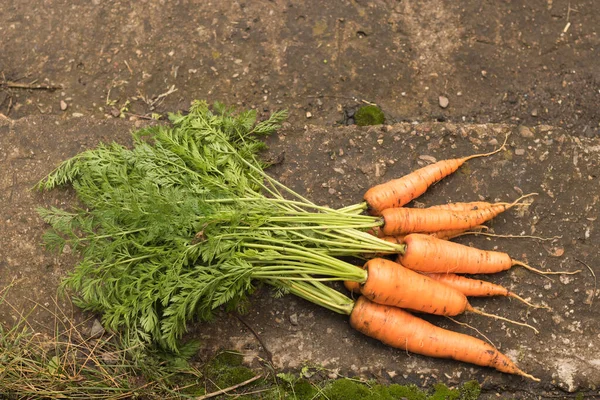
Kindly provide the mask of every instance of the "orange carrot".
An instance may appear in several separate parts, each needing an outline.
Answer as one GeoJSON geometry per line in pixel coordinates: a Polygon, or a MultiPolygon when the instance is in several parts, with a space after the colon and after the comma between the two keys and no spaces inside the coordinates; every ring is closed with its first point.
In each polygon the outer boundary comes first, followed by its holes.
{"type": "Polygon", "coordinates": [[[370,300],[379,303],[431,314],[453,316],[463,313],[471,308],[465,296],[456,290],[394,262],[383,258],[374,258],[365,263],[364,267],[367,271],[368,276],[365,282],[360,285],[360,292],[370,300]]]}
{"type": "MultiPolygon", "coordinates": [[[[488,229],[488,227],[484,225],[479,225],[469,230],[461,229],[440,231],[431,233],[429,235],[445,240],[449,240],[453,238],[469,234],[479,234],[488,229]]],[[[394,236],[380,236],[379,238],[388,242],[395,244],[403,244],[405,235],[396,235],[394,236]]],[[[366,258],[366,259],[385,256],[385,254],[381,253],[366,253],[362,255],[366,258]]]]}
{"type": "MultiPolygon", "coordinates": [[[[430,235],[437,238],[447,240],[467,234],[473,234],[480,233],[485,230],[486,232],[489,228],[484,225],[477,225],[471,230],[460,229],[452,230],[445,230],[436,232],[428,233],[430,235]]],[[[400,244],[404,243],[404,239],[406,235],[395,235],[393,236],[380,236],[379,238],[388,242],[395,244],[400,244]]]]}
{"type": "Polygon", "coordinates": [[[447,230],[461,229],[465,230],[481,224],[486,221],[494,217],[506,209],[497,207],[465,212],[435,209],[393,208],[383,210],[382,215],[385,221],[382,230],[385,235],[397,235],[416,232],[429,233],[447,230]]]}
{"type": "Polygon", "coordinates": [[[367,230],[366,232],[374,236],[378,237],[382,237],[383,235],[379,226],[375,227],[374,227],[367,230]]]}
{"type": "Polygon", "coordinates": [[[449,240],[463,235],[480,233],[485,230],[486,232],[489,228],[484,225],[478,225],[468,230],[462,229],[446,230],[430,233],[429,235],[437,238],[445,240],[449,240]]]}
{"type": "Polygon", "coordinates": [[[359,294],[360,292],[360,283],[355,281],[344,281],[344,285],[346,289],[352,293],[359,294]]]}
{"type": "Polygon", "coordinates": [[[381,236],[380,239],[381,239],[394,244],[402,244],[405,236],[407,235],[396,235],[394,236],[381,236]]]}
{"type": "Polygon", "coordinates": [[[517,325],[529,327],[537,333],[536,329],[529,325],[484,312],[474,308],[470,305],[465,295],[456,289],[411,270],[395,262],[381,258],[376,258],[368,261],[363,267],[367,272],[367,280],[359,285],[360,293],[370,300],[376,303],[408,309],[419,312],[448,316],[455,316],[467,312],[474,313],[513,323],[517,325]]]}
{"type": "Polygon", "coordinates": [[[467,335],[439,328],[405,311],[398,308],[373,303],[361,296],[356,302],[350,316],[350,323],[353,328],[366,335],[393,347],[427,356],[452,359],[482,366],[492,367],[502,372],[518,375],[537,381],[538,379],[520,369],[507,357],[490,345],[480,340],[467,335]]]}
{"type": "Polygon", "coordinates": [[[455,289],[469,297],[483,297],[502,296],[514,298],[534,308],[549,308],[546,306],[534,305],[503,286],[482,280],[474,279],[450,273],[446,274],[442,273],[422,273],[432,279],[445,284],[455,289]]]}
{"type": "MultiPolygon", "coordinates": [[[[467,234],[474,234],[481,233],[490,229],[484,225],[478,225],[469,230],[470,229],[465,229],[443,230],[435,232],[427,233],[429,235],[440,239],[449,240],[467,234]]],[[[395,244],[404,244],[404,239],[408,234],[401,234],[399,235],[393,235],[387,236],[381,235],[377,237],[382,240],[395,244]]]]}
{"type": "Polygon", "coordinates": [[[382,211],[389,208],[400,207],[423,194],[430,186],[454,172],[467,161],[479,157],[486,157],[497,153],[503,149],[506,143],[506,139],[504,144],[496,150],[488,153],[477,154],[466,157],[439,161],[416,170],[404,176],[370,188],[364,195],[364,199],[368,205],[370,213],[374,215],[380,215],[382,211]]]}
{"type": "Polygon", "coordinates": [[[455,211],[471,211],[491,207],[496,203],[492,203],[481,201],[475,201],[473,202],[459,202],[443,204],[430,206],[426,208],[430,210],[435,209],[441,209],[455,211]]]}
{"type": "Polygon", "coordinates": [[[540,274],[574,274],[582,271],[569,272],[565,271],[555,272],[541,271],[519,261],[514,260],[507,254],[502,252],[481,250],[460,244],[443,240],[424,234],[410,234],[405,237],[406,251],[398,256],[398,262],[406,267],[416,271],[434,273],[452,273],[481,274],[494,273],[510,269],[513,266],[518,265],[540,274]]]}
{"type": "Polygon", "coordinates": [[[533,193],[521,197],[512,203],[495,203],[486,208],[479,208],[474,210],[464,211],[456,211],[444,209],[391,208],[383,210],[381,214],[385,222],[381,230],[384,235],[396,235],[415,232],[424,233],[439,232],[437,231],[460,229],[469,229],[481,224],[493,218],[508,209],[512,207],[525,197],[533,195],[533,193]]]}

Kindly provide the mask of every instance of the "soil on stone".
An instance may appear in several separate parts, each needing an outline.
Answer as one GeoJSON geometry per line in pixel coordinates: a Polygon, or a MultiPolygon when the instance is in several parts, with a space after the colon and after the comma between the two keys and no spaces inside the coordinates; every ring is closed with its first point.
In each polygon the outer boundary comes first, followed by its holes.
{"type": "MultiPolygon", "coordinates": [[[[600,38],[600,12],[594,0],[420,2],[415,0],[267,2],[121,1],[7,0],[0,11],[0,208],[0,285],[17,284],[9,291],[14,307],[0,308],[0,321],[10,321],[37,304],[31,325],[52,330],[54,316],[43,308],[53,308],[57,284],[77,260],[74,254],[53,255],[39,248],[44,227],[34,212],[35,205],[63,206],[73,199],[69,192],[41,195],[28,189],[56,163],[104,140],[126,140],[135,123],[188,107],[192,99],[216,100],[265,113],[284,108],[290,110],[290,125],[298,128],[273,139],[274,156],[284,161],[272,173],[317,202],[334,206],[359,201],[362,191],[376,179],[383,180],[425,163],[418,155],[441,157],[458,152],[449,138],[461,137],[463,154],[471,150],[467,143],[488,148],[494,127],[461,126],[457,124],[495,122],[538,127],[516,131],[510,158],[462,169],[457,178],[464,192],[448,183],[437,186],[429,199],[471,199],[467,194],[480,193],[492,200],[513,198],[521,191],[544,191],[528,212],[500,218],[492,224],[500,232],[563,236],[554,242],[502,242],[502,246],[544,268],[576,268],[580,259],[597,270],[598,156],[600,129],[600,38]],[[424,125],[413,136],[410,124],[334,134],[332,127],[350,118],[350,112],[369,102],[382,107],[387,123],[448,121],[447,131],[428,132],[424,125]],[[12,125],[1,117],[28,118],[12,125]],[[304,124],[315,125],[303,133],[304,124]]],[[[274,302],[265,291],[246,318],[266,338],[280,367],[295,368],[310,360],[353,374],[429,385],[441,379],[451,384],[470,379],[480,380],[491,397],[498,393],[519,398],[575,396],[572,392],[600,387],[596,308],[591,306],[593,286],[590,276],[550,281],[517,270],[498,279],[534,299],[549,301],[555,312],[546,314],[511,305],[510,315],[542,326],[542,339],[489,321],[476,321],[479,327],[522,365],[546,380],[540,387],[487,370],[404,354],[350,332],[345,319],[296,300],[274,302]],[[294,312],[298,318],[298,326],[285,321],[294,312]],[[356,362],[340,361],[349,354],[356,362]],[[362,370],[366,358],[372,369],[362,370]]],[[[229,344],[264,356],[251,333],[239,323],[228,319],[196,334],[204,340],[228,336],[229,344]]],[[[484,303],[487,311],[502,312],[503,298],[484,303]]],[[[492,249],[496,243],[479,237],[472,242],[492,249]]],[[[67,300],[58,299],[60,308],[69,309],[67,300]]]]}
{"type": "Polygon", "coordinates": [[[264,111],[286,108],[292,112],[290,122],[324,124],[334,124],[344,119],[344,110],[370,101],[381,106],[390,121],[508,122],[566,127],[570,135],[591,137],[600,134],[600,67],[599,9],[593,0],[570,0],[484,2],[472,0],[457,2],[384,0],[373,2],[341,0],[325,2],[315,0],[258,2],[120,1],[8,0],[0,16],[0,81],[0,112],[12,118],[42,114],[54,114],[69,118],[83,114],[102,118],[146,116],[187,107],[192,99],[218,100],[264,111]],[[61,85],[59,90],[26,90],[15,85],[61,85]],[[447,108],[440,107],[439,96],[449,99],[447,108]]]}

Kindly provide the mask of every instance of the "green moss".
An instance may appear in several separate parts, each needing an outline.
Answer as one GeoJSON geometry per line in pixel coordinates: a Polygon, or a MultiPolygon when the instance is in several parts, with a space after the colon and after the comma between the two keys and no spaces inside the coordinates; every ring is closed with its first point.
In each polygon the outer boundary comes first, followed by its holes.
{"type": "Polygon", "coordinates": [[[336,400],[362,400],[370,395],[370,390],[365,385],[348,379],[339,379],[334,381],[324,388],[321,399],[336,400]]]}
{"type": "MultiPolygon", "coordinates": [[[[467,382],[457,389],[451,389],[441,383],[434,385],[433,389],[429,394],[414,385],[404,385],[392,384],[387,386],[377,384],[369,386],[349,379],[340,379],[327,384],[318,399],[338,400],[409,400],[477,400],[480,394],[480,385],[475,381],[467,382]]],[[[298,400],[304,399],[304,397],[296,396],[298,400]]]]}
{"type": "Polygon", "coordinates": [[[453,389],[449,389],[446,385],[440,383],[435,385],[434,386],[434,392],[429,398],[429,400],[456,400],[460,399],[460,394],[458,390],[453,389]]]}
{"type": "Polygon", "coordinates": [[[243,358],[242,354],[231,351],[225,351],[216,356],[211,363],[217,363],[221,365],[233,366],[233,367],[237,366],[241,366],[243,362],[243,358]]]}
{"type": "MultiPolygon", "coordinates": [[[[435,385],[429,391],[421,389],[414,385],[401,385],[397,384],[383,385],[372,382],[363,383],[356,380],[344,378],[330,381],[310,382],[306,377],[304,368],[302,373],[277,373],[277,383],[271,378],[257,380],[251,385],[253,389],[260,388],[260,393],[241,395],[240,400],[338,400],[476,400],[480,397],[481,388],[477,381],[466,382],[456,389],[451,389],[441,383],[435,385]]],[[[254,377],[258,372],[242,366],[243,356],[234,352],[223,352],[216,357],[205,367],[205,384],[208,392],[212,392],[220,388],[229,387],[254,377]]],[[[198,391],[200,384],[193,388],[198,391]]],[[[252,389],[248,386],[244,390],[252,389]]],[[[192,393],[198,395],[201,393],[192,393]]]]}
{"type": "Polygon", "coordinates": [[[387,386],[381,385],[373,385],[375,386],[371,387],[371,391],[370,395],[365,398],[367,400],[396,400],[397,398],[398,397],[392,395],[389,390],[387,386]]]}
{"type": "Polygon", "coordinates": [[[255,373],[251,370],[245,367],[239,366],[241,367],[229,367],[221,370],[215,381],[218,387],[226,387],[234,385],[240,383],[249,379],[255,376],[255,373]]]}
{"type": "Polygon", "coordinates": [[[223,352],[216,357],[206,366],[205,373],[208,382],[212,382],[212,386],[211,391],[237,384],[254,377],[256,373],[250,369],[241,365],[244,357],[238,353],[230,352],[223,352]]]}
{"type": "Polygon", "coordinates": [[[400,399],[405,398],[411,400],[427,400],[426,394],[421,391],[417,386],[413,385],[408,385],[404,386],[404,385],[393,384],[388,387],[388,391],[394,399],[400,399]]]}
{"type": "Polygon", "coordinates": [[[385,119],[385,115],[379,107],[373,105],[361,106],[355,113],[354,117],[356,125],[362,126],[379,125],[384,123],[385,119]]]}
{"type": "Polygon", "coordinates": [[[291,394],[290,398],[294,398],[298,400],[309,400],[314,398],[318,391],[316,387],[311,384],[311,383],[304,379],[300,379],[293,384],[293,390],[287,394],[291,394]]]}
{"type": "Polygon", "coordinates": [[[463,384],[459,389],[460,395],[460,400],[476,400],[479,398],[481,391],[481,387],[478,381],[468,381],[463,384]]]}

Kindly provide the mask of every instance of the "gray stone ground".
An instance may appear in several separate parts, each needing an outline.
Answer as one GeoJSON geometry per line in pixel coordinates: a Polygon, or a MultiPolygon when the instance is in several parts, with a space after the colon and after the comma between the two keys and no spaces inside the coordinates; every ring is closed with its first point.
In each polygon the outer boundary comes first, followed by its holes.
{"type": "MultiPolygon", "coordinates": [[[[595,0],[496,1],[376,0],[293,1],[110,0],[4,0],[0,12],[0,288],[15,280],[6,297],[12,306],[0,305],[0,320],[9,322],[36,306],[28,318],[34,327],[47,330],[56,322],[52,313],[56,285],[77,260],[75,254],[52,255],[39,248],[44,227],[33,211],[35,205],[63,205],[72,200],[70,192],[38,194],[28,189],[59,161],[103,140],[128,140],[127,132],[136,124],[122,119],[144,119],[155,113],[185,109],[193,99],[219,100],[265,114],[277,109],[289,109],[291,126],[271,141],[275,157],[285,151],[285,162],[272,169],[274,174],[320,203],[338,205],[359,201],[366,187],[410,170],[431,160],[491,148],[490,138],[512,128],[510,154],[473,162],[418,201],[424,204],[475,198],[509,200],[528,190],[542,193],[528,210],[510,212],[490,224],[497,233],[562,235],[557,241],[469,238],[461,241],[488,248],[496,246],[541,267],[581,269],[581,260],[597,271],[598,155],[600,128],[599,9],[595,0]],[[394,125],[389,131],[333,127],[366,101],[381,105],[389,123],[447,121],[455,124],[394,125]],[[514,127],[457,125],[463,122],[538,125],[530,131],[514,127]],[[17,121],[1,120],[4,115],[17,121]]],[[[428,385],[441,379],[449,383],[475,378],[483,382],[489,396],[545,398],[576,397],[563,389],[598,397],[598,326],[592,274],[551,281],[517,270],[493,278],[527,297],[550,304],[555,312],[532,311],[505,299],[472,301],[477,305],[541,326],[540,336],[470,316],[461,319],[479,328],[526,369],[544,379],[540,385],[447,361],[430,360],[389,349],[350,331],[345,319],[296,300],[271,301],[268,291],[260,291],[245,321],[257,331],[277,366],[292,368],[311,361],[348,374],[360,373],[384,379],[428,385]]],[[[246,326],[231,316],[189,334],[205,337],[211,348],[236,346],[253,355],[267,356],[246,326]]],[[[58,300],[60,308],[69,316],[68,301],[58,300]]],[[[445,320],[433,320],[445,326],[463,329],[445,320]]]]}
{"type": "MultiPolygon", "coordinates": [[[[191,327],[189,336],[203,339],[206,345],[202,358],[219,348],[235,348],[245,353],[249,362],[270,358],[275,368],[299,368],[304,365],[321,365],[330,371],[403,383],[410,382],[425,386],[441,381],[453,384],[476,378],[490,397],[545,398],[567,398],[579,391],[591,397],[600,396],[600,338],[598,330],[598,296],[591,273],[581,263],[587,264],[599,275],[598,232],[600,140],[575,137],[548,125],[528,128],[505,125],[462,125],[438,123],[403,124],[365,128],[349,127],[328,128],[312,126],[297,129],[289,126],[270,139],[270,156],[283,158],[283,162],[270,169],[285,184],[320,203],[335,206],[359,202],[365,189],[434,160],[492,150],[511,131],[508,150],[488,159],[473,160],[415,202],[416,206],[467,200],[509,201],[527,192],[540,193],[529,207],[509,211],[489,223],[495,233],[560,238],[544,241],[530,239],[471,237],[460,238],[461,242],[487,249],[500,249],[535,266],[555,270],[584,269],[579,275],[548,279],[518,268],[489,278],[532,300],[549,305],[553,311],[535,310],[505,298],[471,300],[474,306],[537,326],[541,334],[474,315],[457,318],[477,328],[524,369],[543,380],[540,384],[452,361],[429,359],[392,349],[352,331],[345,318],[294,298],[272,299],[267,289],[259,290],[248,313],[240,319],[226,314],[215,323],[191,327]],[[247,326],[251,326],[262,341],[262,345],[247,326]]],[[[30,188],[59,162],[102,141],[116,140],[127,143],[135,122],[78,118],[31,117],[14,121],[0,119],[0,288],[12,284],[0,309],[0,321],[8,323],[37,305],[27,317],[37,330],[51,329],[54,323],[53,308],[57,284],[78,259],[72,254],[53,255],[41,248],[41,236],[45,228],[33,209],[38,206],[64,206],[74,199],[68,190],[39,194],[30,188]]],[[[430,318],[435,324],[473,334],[471,330],[444,319],[430,318]]],[[[69,315],[69,301],[58,299],[58,305],[69,315]]],[[[73,318],[84,319],[75,309],[73,318]]],[[[83,325],[91,329],[91,319],[83,325]]]]}

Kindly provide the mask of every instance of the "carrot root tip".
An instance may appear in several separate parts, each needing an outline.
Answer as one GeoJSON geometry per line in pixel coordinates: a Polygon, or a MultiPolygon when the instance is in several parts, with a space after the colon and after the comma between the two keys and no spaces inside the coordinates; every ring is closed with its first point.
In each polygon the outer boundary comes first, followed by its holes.
{"type": "Polygon", "coordinates": [[[543,275],[573,275],[582,272],[582,270],[570,271],[542,271],[533,267],[530,266],[520,261],[512,260],[512,265],[515,266],[520,266],[525,268],[533,272],[543,275]]]}
{"type": "Polygon", "coordinates": [[[518,295],[512,292],[508,292],[508,296],[515,299],[520,301],[529,306],[533,308],[540,309],[544,309],[551,310],[550,306],[539,304],[535,304],[530,302],[518,295]]]}
{"type": "Polygon", "coordinates": [[[509,319],[498,315],[486,313],[486,312],[470,307],[468,311],[484,316],[490,317],[499,320],[511,323],[520,326],[526,327],[531,329],[537,334],[539,334],[539,331],[534,327],[526,323],[524,323],[509,319]]]}
{"type": "Polygon", "coordinates": [[[523,372],[525,371],[519,370],[518,370],[517,374],[524,377],[532,380],[536,382],[540,382],[541,380],[538,378],[537,378],[530,374],[523,372]]]}

